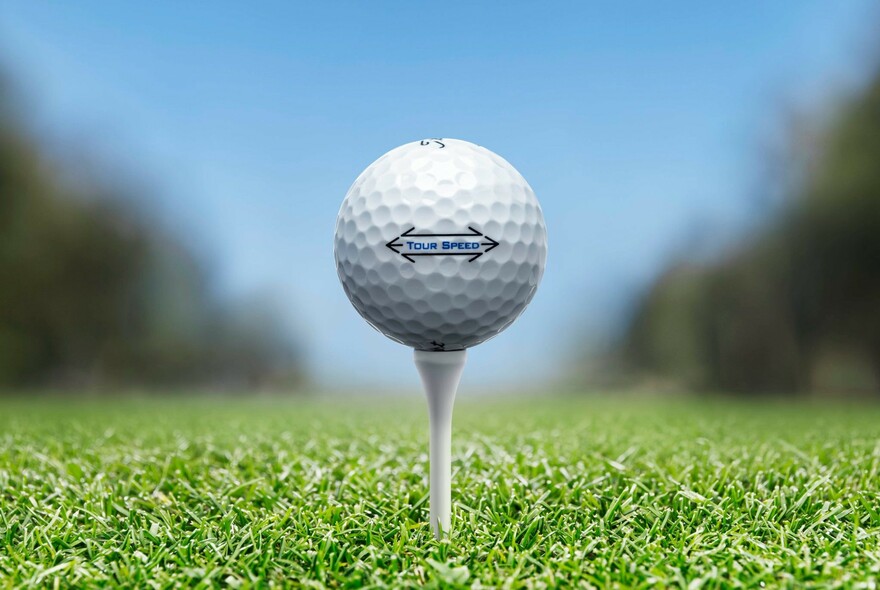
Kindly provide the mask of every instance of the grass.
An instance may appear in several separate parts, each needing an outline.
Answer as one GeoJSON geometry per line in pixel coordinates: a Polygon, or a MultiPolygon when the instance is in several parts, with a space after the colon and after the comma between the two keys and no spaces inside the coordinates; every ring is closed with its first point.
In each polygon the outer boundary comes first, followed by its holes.
{"type": "Polygon", "coordinates": [[[396,586],[490,587],[597,586],[755,587],[759,586],[874,587],[880,568],[880,408],[668,401],[623,398],[598,400],[564,399],[462,402],[457,405],[454,446],[454,532],[448,541],[434,542],[427,524],[427,420],[421,399],[375,406],[365,402],[168,400],[64,403],[0,401],[0,586],[70,586],[396,586]]]}

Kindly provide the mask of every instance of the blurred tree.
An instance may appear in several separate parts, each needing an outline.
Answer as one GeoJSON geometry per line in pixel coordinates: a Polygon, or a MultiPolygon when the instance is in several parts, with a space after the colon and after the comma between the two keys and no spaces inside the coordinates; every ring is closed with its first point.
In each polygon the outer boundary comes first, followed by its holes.
{"type": "Polygon", "coordinates": [[[823,391],[880,392],[880,71],[860,94],[848,103],[818,143],[817,157],[809,162],[786,210],[780,218],[719,262],[708,264],[681,264],[663,274],[637,307],[618,353],[627,366],[641,373],[696,389],[713,389],[746,393],[823,391]]]}
{"type": "Polygon", "coordinates": [[[295,346],[281,328],[283,324],[273,308],[225,305],[210,289],[205,271],[180,241],[165,233],[132,203],[107,185],[72,186],[16,123],[8,84],[0,75],[0,385],[6,389],[25,386],[61,387],[128,386],[148,387],[199,386],[247,388],[296,384],[302,376],[295,346]]]}

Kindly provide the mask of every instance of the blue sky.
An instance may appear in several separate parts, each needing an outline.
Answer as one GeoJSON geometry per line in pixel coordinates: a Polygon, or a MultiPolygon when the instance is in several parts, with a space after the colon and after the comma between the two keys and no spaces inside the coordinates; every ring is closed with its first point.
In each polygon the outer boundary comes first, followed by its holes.
{"type": "Polygon", "coordinates": [[[465,138],[502,154],[527,178],[542,202],[551,243],[545,280],[530,308],[508,332],[471,351],[465,386],[494,389],[559,376],[580,341],[600,338],[636,292],[697,233],[722,236],[747,226],[763,213],[754,200],[766,141],[773,136],[775,123],[788,108],[819,108],[857,78],[867,59],[868,24],[878,16],[868,0],[846,2],[626,3],[247,3],[78,3],[5,2],[0,11],[0,58],[12,72],[31,109],[32,125],[50,140],[93,155],[115,171],[145,182],[168,224],[189,238],[214,264],[220,286],[233,297],[270,293],[283,307],[302,340],[312,372],[323,386],[416,387],[410,351],[377,335],[354,313],[337,282],[331,253],[335,215],[348,186],[371,161],[399,144],[429,136],[465,138]]]}

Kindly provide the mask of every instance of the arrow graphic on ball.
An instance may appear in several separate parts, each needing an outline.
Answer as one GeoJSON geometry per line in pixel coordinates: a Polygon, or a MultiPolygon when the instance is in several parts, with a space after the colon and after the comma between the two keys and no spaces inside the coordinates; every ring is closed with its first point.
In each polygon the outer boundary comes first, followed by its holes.
{"type": "Polygon", "coordinates": [[[468,262],[472,262],[497,247],[500,243],[469,225],[467,233],[415,233],[415,226],[385,244],[389,249],[405,258],[415,264],[415,257],[430,256],[468,256],[468,262]]]}

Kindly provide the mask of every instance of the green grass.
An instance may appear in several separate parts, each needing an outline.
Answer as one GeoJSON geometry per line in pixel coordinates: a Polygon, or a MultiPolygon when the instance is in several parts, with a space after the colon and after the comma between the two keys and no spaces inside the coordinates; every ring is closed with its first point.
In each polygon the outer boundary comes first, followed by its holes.
{"type": "Polygon", "coordinates": [[[435,542],[427,524],[427,421],[423,402],[414,398],[375,408],[364,402],[167,400],[68,403],[0,401],[0,585],[69,586],[332,586],[678,586],[682,587],[871,586],[880,574],[880,407],[754,405],[635,399],[460,402],[456,408],[453,470],[454,532],[448,541],[435,542]]]}

